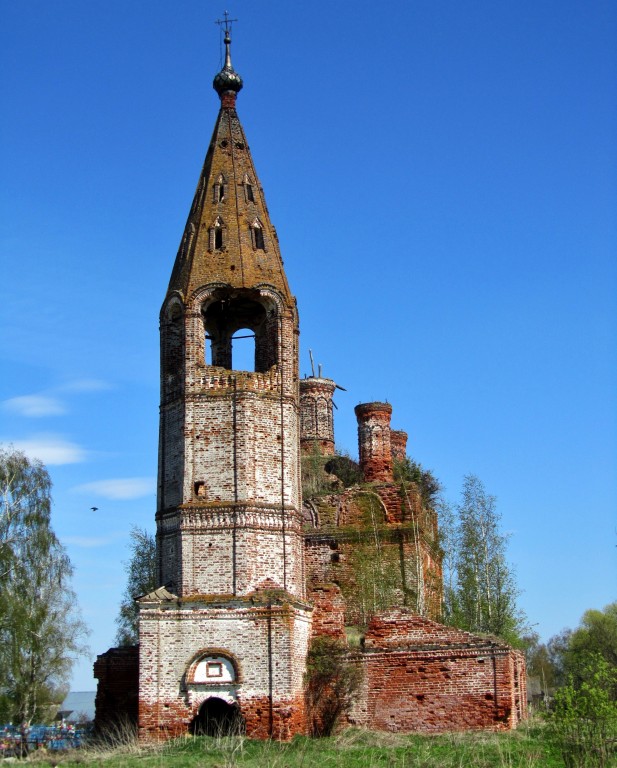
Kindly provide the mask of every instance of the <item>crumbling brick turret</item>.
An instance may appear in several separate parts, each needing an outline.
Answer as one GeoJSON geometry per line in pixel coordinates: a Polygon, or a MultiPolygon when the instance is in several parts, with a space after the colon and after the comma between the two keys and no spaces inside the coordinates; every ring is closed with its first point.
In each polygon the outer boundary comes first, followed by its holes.
{"type": "Polygon", "coordinates": [[[373,402],[356,405],[355,410],[358,426],[359,460],[366,481],[371,482],[375,481],[388,483],[393,481],[393,471],[390,432],[390,423],[392,407],[389,403],[373,402]]]}
{"type": "Polygon", "coordinates": [[[334,455],[335,449],[333,419],[333,396],[336,385],[332,379],[313,376],[300,380],[300,391],[301,449],[303,453],[309,453],[317,450],[322,456],[329,456],[334,455]]]}
{"type": "Polygon", "coordinates": [[[405,460],[407,452],[408,433],[402,430],[390,430],[391,451],[393,462],[401,462],[405,460]]]}

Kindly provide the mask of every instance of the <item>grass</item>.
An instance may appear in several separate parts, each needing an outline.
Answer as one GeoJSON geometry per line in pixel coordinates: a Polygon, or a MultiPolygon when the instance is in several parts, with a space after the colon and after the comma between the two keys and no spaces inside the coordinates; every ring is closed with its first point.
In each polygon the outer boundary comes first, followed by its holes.
{"type": "Polygon", "coordinates": [[[545,740],[541,724],[522,725],[518,730],[504,733],[473,732],[432,736],[405,735],[349,729],[334,737],[321,739],[297,738],[289,743],[251,741],[243,736],[209,737],[187,737],[156,746],[139,746],[132,742],[114,746],[93,747],[61,755],[36,753],[28,761],[41,766],[70,766],[80,764],[86,768],[215,768],[563,768],[564,762],[545,740]]]}

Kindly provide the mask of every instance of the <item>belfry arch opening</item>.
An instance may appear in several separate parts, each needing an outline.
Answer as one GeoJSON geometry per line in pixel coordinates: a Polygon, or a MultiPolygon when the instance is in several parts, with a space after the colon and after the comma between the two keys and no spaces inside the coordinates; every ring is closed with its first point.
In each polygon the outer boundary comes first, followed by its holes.
{"type": "Polygon", "coordinates": [[[192,735],[220,736],[237,735],[244,732],[244,724],[237,703],[231,704],[218,697],[210,697],[203,702],[191,723],[189,729],[192,735]]]}
{"type": "Polygon", "coordinates": [[[255,371],[255,335],[250,328],[242,328],[237,330],[232,338],[232,362],[234,370],[255,371]]]}
{"type": "Polygon", "coordinates": [[[232,294],[222,292],[202,310],[206,335],[206,363],[232,370],[266,372],[277,362],[278,328],[276,308],[267,305],[257,291],[239,291],[232,294]]]}

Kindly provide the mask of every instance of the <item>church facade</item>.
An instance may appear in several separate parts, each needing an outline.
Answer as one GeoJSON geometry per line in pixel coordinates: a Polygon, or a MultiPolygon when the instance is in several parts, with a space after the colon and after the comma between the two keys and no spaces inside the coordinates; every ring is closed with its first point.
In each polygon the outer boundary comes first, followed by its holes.
{"type": "Polygon", "coordinates": [[[219,727],[242,727],[249,737],[286,739],[311,730],[305,693],[308,652],[317,637],[331,637],[348,649],[349,662],[360,669],[361,686],[346,717],[349,723],[383,730],[422,731],[514,727],[525,714],[525,676],[522,655],[495,639],[482,638],[439,624],[442,584],[437,515],[417,479],[405,473],[406,433],[390,429],[392,407],[385,402],[357,405],[360,463],[335,455],[332,398],[337,384],[321,375],[299,379],[299,314],[285,275],[278,242],[235,104],[243,82],[231,65],[229,32],[225,33],[226,63],[214,81],[221,105],[161,311],[161,391],[157,513],[158,589],[140,598],[139,647],[110,650],[96,659],[98,727],[123,713],[137,722],[143,739],[157,739],[219,727]],[[254,340],[254,370],[239,370],[234,359],[234,339],[248,336],[254,340]]]}

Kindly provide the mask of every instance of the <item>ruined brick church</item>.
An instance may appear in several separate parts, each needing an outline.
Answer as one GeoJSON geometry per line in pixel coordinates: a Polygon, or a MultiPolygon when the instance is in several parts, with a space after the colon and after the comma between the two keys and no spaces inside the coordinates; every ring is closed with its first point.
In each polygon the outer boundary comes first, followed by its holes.
{"type": "Polygon", "coordinates": [[[161,391],[157,513],[158,589],[139,598],[139,646],[112,649],[96,658],[98,727],[123,714],[137,722],[142,738],[161,738],[239,722],[250,737],[286,739],[309,730],[305,692],[307,652],[317,637],[330,636],[348,647],[349,663],[360,668],[362,684],[346,717],[348,724],[383,730],[431,732],[472,728],[513,728],[526,712],[525,674],[523,656],[495,638],[480,637],[439,624],[442,584],[437,515],[419,477],[407,472],[406,433],[390,429],[392,407],[386,403],[358,404],[359,464],[335,453],[333,418],[334,381],[320,375],[299,379],[299,314],[284,271],[279,246],[236,107],[242,81],[231,65],[229,32],[225,32],[226,60],[213,82],[221,105],[160,315],[161,349],[161,391]],[[234,338],[254,337],[254,370],[237,370],[234,364],[234,338]]]}

